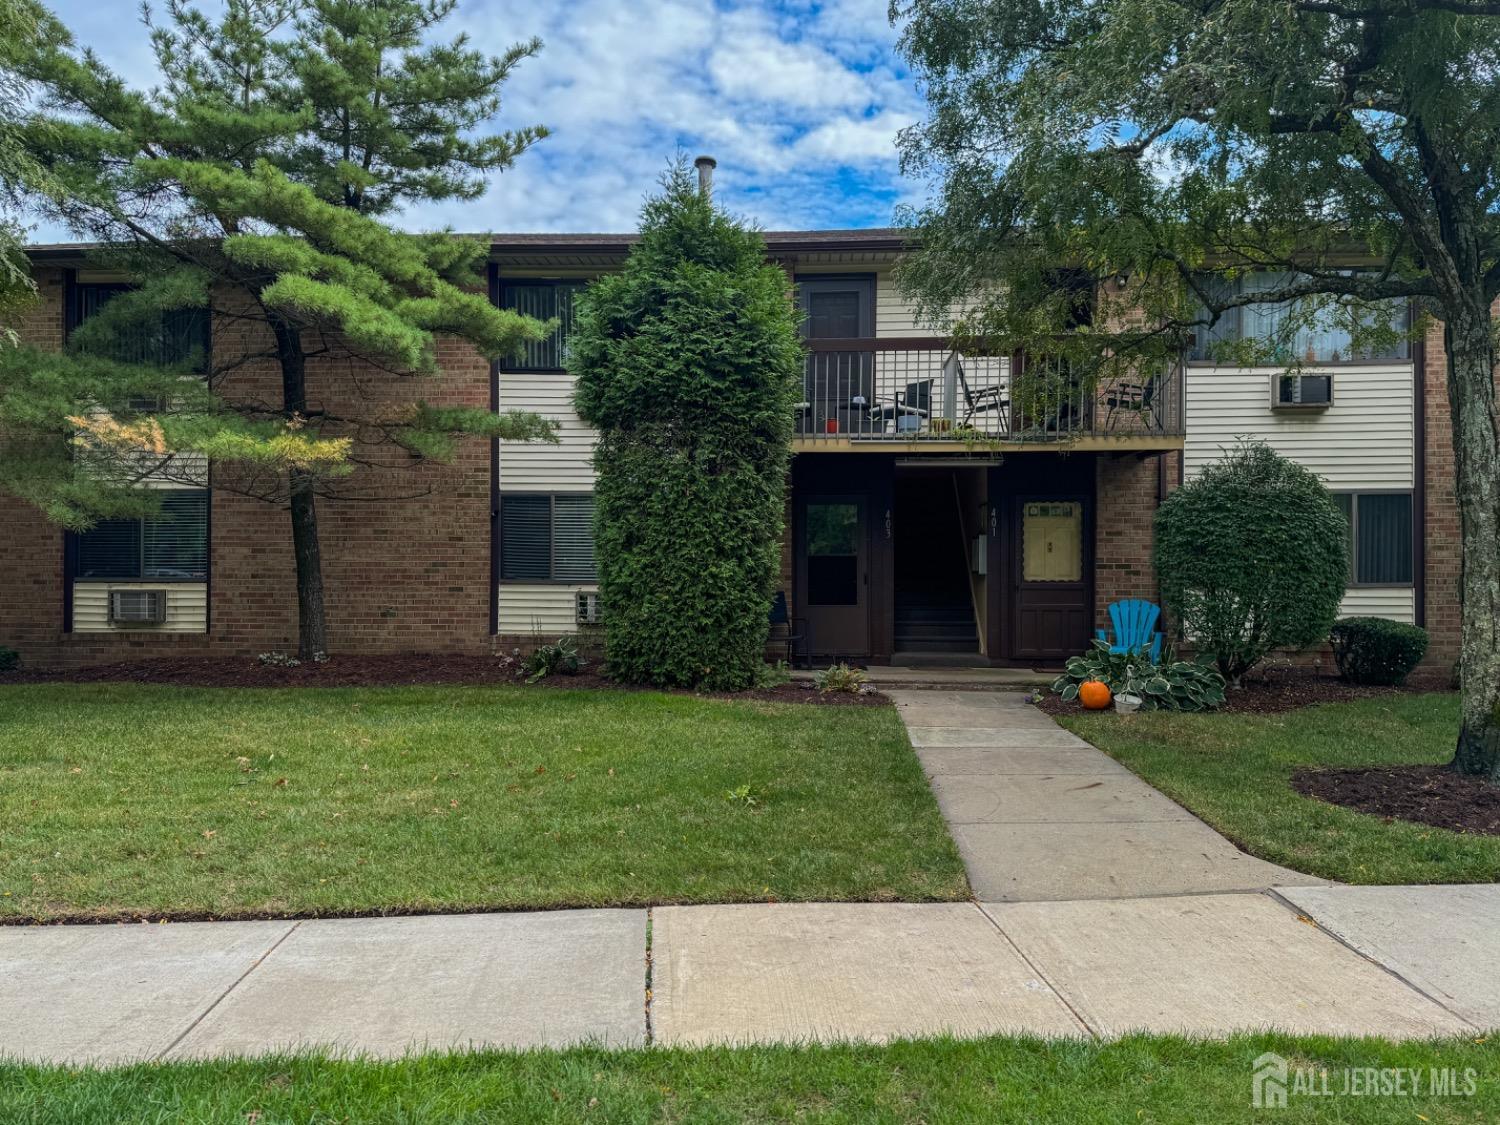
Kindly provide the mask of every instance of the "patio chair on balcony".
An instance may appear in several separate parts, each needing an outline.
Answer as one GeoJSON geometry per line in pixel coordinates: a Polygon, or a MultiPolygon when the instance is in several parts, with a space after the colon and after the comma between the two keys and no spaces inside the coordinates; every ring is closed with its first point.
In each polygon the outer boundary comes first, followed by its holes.
{"type": "Polygon", "coordinates": [[[1156,378],[1152,376],[1140,381],[1125,380],[1114,383],[1107,390],[1104,400],[1107,409],[1105,429],[1113,429],[1115,415],[1118,410],[1140,416],[1148,427],[1154,426],[1156,419],[1152,409],[1155,392],[1156,378]]]}
{"type": "Polygon", "coordinates": [[[933,380],[927,379],[906,384],[904,390],[896,392],[891,401],[875,403],[870,410],[870,418],[883,423],[894,423],[893,428],[897,433],[919,431],[924,421],[930,417],[933,380]]]}
{"type": "Polygon", "coordinates": [[[1009,428],[1011,402],[1006,392],[1007,388],[997,381],[992,385],[982,387],[977,390],[971,387],[966,376],[963,360],[959,353],[953,352],[945,363],[945,375],[956,382],[964,401],[961,425],[968,427],[974,425],[974,419],[981,414],[995,413],[1002,432],[1008,432],[1009,428]]]}

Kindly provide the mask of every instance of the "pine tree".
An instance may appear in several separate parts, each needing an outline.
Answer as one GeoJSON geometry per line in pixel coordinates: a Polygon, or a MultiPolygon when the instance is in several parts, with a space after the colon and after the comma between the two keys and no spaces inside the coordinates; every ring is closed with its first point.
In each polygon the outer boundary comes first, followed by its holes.
{"type": "Polygon", "coordinates": [[[30,0],[0,0],[0,346],[16,342],[16,331],[10,322],[15,313],[34,297],[34,288],[22,249],[22,231],[12,212],[24,190],[44,187],[44,178],[21,142],[18,126],[27,86],[15,67],[34,50],[43,12],[30,0]]]}
{"type": "Polygon", "coordinates": [[[432,32],[453,12],[456,0],[231,0],[216,21],[181,0],[170,0],[161,24],[146,15],[159,76],[150,90],[132,90],[53,20],[43,25],[41,46],[17,68],[46,95],[42,108],[20,124],[31,153],[62,187],[47,208],[80,234],[107,245],[100,262],[124,272],[138,287],[113,299],[83,326],[60,357],[18,352],[6,359],[0,413],[0,482],[69,527],[151,505],[151,496],[129,486],[145,465],[162,476],[178,471],[200,481],[202,460],[225,468],[212,481],[290,509],[299,607],[299,652],[305,657],[327,650],[317,498],[380,493],[374,457],[356,455],[355,443],[406,450],[415,462],[448,459],[465,434],[509,440],[555,440],[552,426],[534,415],[429,406],[391,392],[405,380],[437,371],[436,339],[456,336],[493,360],[546,333],[548,326],[492,306],[481,286],[487,246],[476,238],[400,232],[384,217],[421,202],[479,197],[490,173],[506,168],[546,130],[482,131],[499,108],[501,87],[516,65],[540,49],[534,40],[491,58],[460,37],[435,43],[432,32]],[[201,348],[142,346],[164,338],[163,326],[201,309],[265,342],[263,350],[206,356],[201,348]],[[369,374],[361,408],[334,416],[315,410],[308,383],[351,361],[369,374]],[[236,373],[256,361],[272,361],[280,372],[279,403],[236,396],[236,373]]]}
{"type": "Polygon", "coordinates": [[[629,681],[735,690],[750,687],[763,663],[770,604],[779,567],[794,404],[800,389],[802,349],[785,273],[766,261],[763,239],[713,206],[680,162],[664,179],[664,192],[644,206],[641,236],[622,271],[596,281],[577,301],[567,366],[577,378],[576,406],[581,417],[598,429],[595,538],[610,674],[629,681]]]}

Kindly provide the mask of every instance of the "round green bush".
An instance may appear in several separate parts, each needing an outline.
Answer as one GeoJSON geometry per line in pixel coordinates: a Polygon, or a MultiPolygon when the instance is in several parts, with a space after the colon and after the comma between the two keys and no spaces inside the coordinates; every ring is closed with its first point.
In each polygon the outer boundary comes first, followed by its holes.
{"type": "Polygon", "coordinates": [[[1428,646],[1428,633],[1420,627],[1378,617],[1352,617],[1338,620],[1330,632],[1330,642],[1341,677],[1352,683],[1372,685],[1397,685],[1403,683],[1425,654],[1428,646]]]}
{"type": "Polygon", "coordinates": [[[1336,617],[1349,574],[1348,523],[1325,486],[1315,475],[1262,444],[1243,444],[1164,500],[1156,515],[1154,558],[1163,604],[1180,634],[1213,659],[1226,679],[1235,682],[1274,649],[1301,649],[1325,639],[1336,617]]]}
{"type": "Polygon", "coordinates": [[[600,432],[595,452],[595,541],[608,674],[629,682],[739,690],[753,686],[763,667],[770,606],[778,578],[794,410],[801,388],[802,346],[784,272],[766,262],[763,238],[712,206],[680,163],[666,178],[664,194],[646,202],[640,239],[621,272],[596,281],[578,299],[567,367],[577,380],[577,413],[600,432]]]}

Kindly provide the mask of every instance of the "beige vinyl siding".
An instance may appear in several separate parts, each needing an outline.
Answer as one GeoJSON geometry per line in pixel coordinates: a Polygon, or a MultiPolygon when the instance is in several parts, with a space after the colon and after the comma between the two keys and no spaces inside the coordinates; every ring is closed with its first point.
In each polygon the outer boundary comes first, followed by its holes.
{"type": "Polygon", "coordinates": [[[560,423],[559,444],[533,443],[501,443],[499,488],[509,492],[541,492],[592,491],[594,480],[591,458],[596,434],[578,418],[572,406],[573,378],[562,372],[502,372],[499,377],[499,404],[502,411],[515,410],[532,411],[560,423]]]}
{"type": "Polygon", "coordinates": [[[1414,624],[1416,617],[1414,589],[1409,587],[1356,587],[1348,589],[1340,607],[1340,616],[1374,616],[1414,624]]]}
{"type": "MultiPolygon", "coordinates": [[[[1273,411],[1270,406],[1271,382],[1279,368],[1244,369],[1191,365],[1186,370],[1185,391],[1187,426],[1184,469],[1189,480],[1243,437],[1261,440],[1321,476],[1333,491],[1403,491],[1413,489],[1415,466],[1412,365],[1392,363],[1308,368],[1308,373],[1328,373],[1333,375],[1334,403],[1324,411],[1273,411]]],[[[1410,587],[1350,587],[1339,608],[1342,616],[1377,616],[1410,623],[1415,621],[1415,590],[1410,587]]]]}
{"type": "Polygon", "coordinates": [[[876,337],[939,337],[941,333],[929,326],[918,324],[913,306],[898,291],[893,275],[889,271],[876,274],[874,320],[876,337]]]}
{"type": "Polygon", "coordinates": [[[562,635],[576,632],[579,627],[576,620],[576,595],[580,592],[597,590],[594,584],[556,584],[502,583],[498,589],[498,633],[502,635],[562,635]]]}
{"type": "Polygon", "coordinates": [[[206,583],[161,583],[122,580],[108,582],[78,581],[73,584],[73,631],[77,633],[142,632],[203,633],[207,630],[207,606],[208,588],[206,583]],[[110,624],[108,606],[109,592],[114,589],[127,590],[167,590],[166,620],[160,624],[136,624],[117,626],[110,624]]]}
{"type": "Polygon", "coordinates": [[[1409,363],[1336,366],[1306,369],[1308,373],[1332,374],[1334,403],[1323,411],[1272,411],[1269,387],[1277,368],[1243,369],[1189,365],[1185,382],[1186,429],[1185,472],[1189,480],[1242,437],[1263,440],[1279,452],[1321,475],[1333,490],[1411,490],[1414,480],[1413,369],[1409,363]]]}

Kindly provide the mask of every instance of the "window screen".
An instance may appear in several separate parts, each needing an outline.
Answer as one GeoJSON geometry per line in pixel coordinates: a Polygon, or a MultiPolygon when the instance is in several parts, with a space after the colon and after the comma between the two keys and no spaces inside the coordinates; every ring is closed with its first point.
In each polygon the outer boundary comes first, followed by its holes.
{"type": "Polygon", "coordinates": [[[205,490],[175,490],[162,494],[160,515],[150,519],[112,519],[100,521],[92,528],[77,535],[75,579],[207,580],[209,555],[208,536],[209,493],[205,490]]]}
{"type": "Polygon", "coordinates": [[[586,283],[580,281],[504,282],[501,286],[501,307],[541,320],[558,320],[557,328],[548,339],[526,343],[520,354],[502,361],[507,370],[558,370],[564,366],[565,344],[574,324],[573,299],[586,283]]]}
{"type": "Polygon", "coordinates": [[[501,498],[501,579],[505,581],[552,581],[572,583],[593,583],[597,577],[593,538],[593,496],[588,494],[525,495],[508,493],[501,498]]]}
{"type": "MultiPolygon", "coordinates": [[[[210,312],[206,309],[182,309],[164,312],[157,324],[138,324],[129,336],[115,341],[115,346],[109,349],[109,357],[125,362],[170,366],[194,360],[195,371],[206,371],[210,339],[210,312]]],[[[74,285],[72,292],[72,325],[76,327],[100,310],[113,297],[133,287],[116,283],[87,283],[74,285]]]]}
{"type": "Polygon", "coordinates": [[[1408,586],[1414,581],[1414,559],[1412,497],[1410,493],[1392,493],[1338,494],[1335,498],[1350,524],[1348,540],[1351,560],[1351,581],[1357,585],[1380,586],[1408,586]]]}
{"type": "Polygon", "coordinates": [[[550,514],[550,496],[504,496],[501,505],[501,578],[507,580],[549,580],[551,575],[550,514]]]}
{"type": "MultiPolygon", "coordinates": [[[[1382,350],[1354,349],[1346,317],[1322,309],[1313,323],[1299,323],[1294,331],[1288,321],[1299,312],[1294,301],[1246,305],[1227,310],[1212,327],[1200,326],[1189,357],[1195,359],[1213,359],[1216,344],[1249,338],[1273,346],[1280,361],[1331,362],[1354,360],[1394,361],[1409,358],[1409,341],[1402,340],[1382,350]]],[[[1295,280],[1293,275],[1278,273],[1252,273],[1236,279],[1206,278],[1203,283],[1218,301],[1243,294],[1278,290],[1295,280]]],[[[1396,330],[1406,327],[1407,311],[1404,302],[1392,301],[1366,313],[1364,323],[1374,326],[1382,316],[1396,330]]]]}

